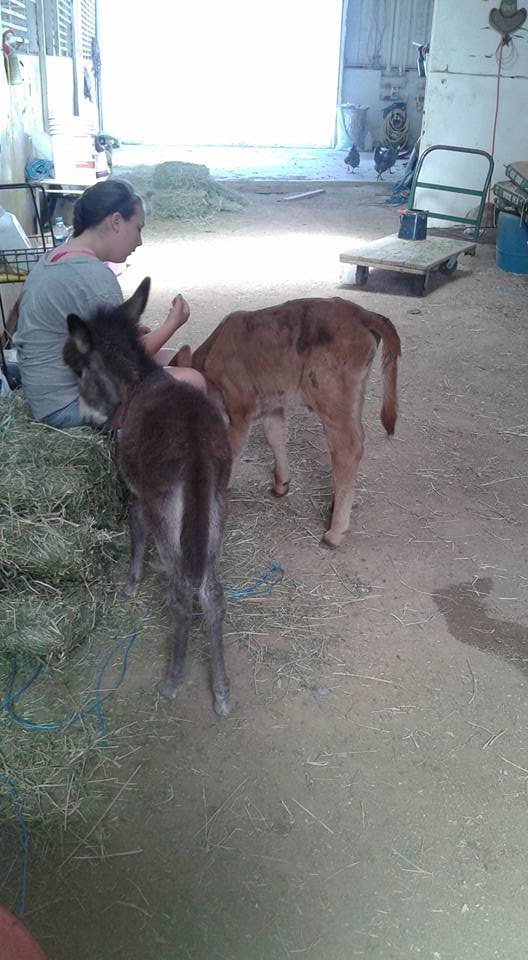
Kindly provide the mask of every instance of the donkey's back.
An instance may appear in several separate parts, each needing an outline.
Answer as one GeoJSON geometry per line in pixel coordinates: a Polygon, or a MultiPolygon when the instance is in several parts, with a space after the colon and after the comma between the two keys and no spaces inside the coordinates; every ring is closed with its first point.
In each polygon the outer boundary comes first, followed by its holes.
{"type": "Polygon", "coordinates": [[[142,504],[146,522],[154,536],[164,565],[173,563],[174,551],[178,551],[181,574],[199,588],[213,552],[218,551],[226,512],[227,489],[231,466],[231,453],[223,420],[216,407],[195,388],[172,378],[160,371],[160,376],[150,377],[138,387],[126,410],[122,423],[122,438],[120,446],[120,464],[122,473],[131,492],[142,504]],[[168,549],[167,539],[171,542],[170,555],[168,549]]]}

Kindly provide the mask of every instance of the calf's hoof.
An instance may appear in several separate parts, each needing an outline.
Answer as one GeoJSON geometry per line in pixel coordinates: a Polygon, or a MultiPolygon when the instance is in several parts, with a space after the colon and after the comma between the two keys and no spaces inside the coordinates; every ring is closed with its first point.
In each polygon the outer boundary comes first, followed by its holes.
{"type": "Polygon", "coordinates": [[[177,690],[180,684],[176,682],[170,680],[168,678],[158,681],[157,688],[158,692],[163,698],[173,700],[176,698],[177,690]]]}
{"type": "Polygon", "coordinates": [[[325,547],[329,549],[337,549],[341,544],[343,538],[343,534],[334,533],[331,529],[326,531],[321,540],[321,546],[325,547]]]}
{"type": "Polygon", "coordinates": [[[270,490],[273,496],[279,498],[285,496],[289,491],[290,481],[282,482],[278,482],[276,480],[270,490]]]}

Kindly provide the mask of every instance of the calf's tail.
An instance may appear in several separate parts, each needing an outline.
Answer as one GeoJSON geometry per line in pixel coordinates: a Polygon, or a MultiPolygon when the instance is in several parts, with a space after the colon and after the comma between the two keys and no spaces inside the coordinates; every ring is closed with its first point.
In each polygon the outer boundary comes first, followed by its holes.
{"type": "Polygon", "coordinates": [[[392,322],[387,318],[381,315],[371,313],[368,317],[362,319],[363,324],[382,340],[382,364],[383,386],[383,398],[380,419],[388,435],[394,435],[398,409],[397,390],[397,365],[398,359],[401,355],[401,344],[399,336],[392,322]]]}

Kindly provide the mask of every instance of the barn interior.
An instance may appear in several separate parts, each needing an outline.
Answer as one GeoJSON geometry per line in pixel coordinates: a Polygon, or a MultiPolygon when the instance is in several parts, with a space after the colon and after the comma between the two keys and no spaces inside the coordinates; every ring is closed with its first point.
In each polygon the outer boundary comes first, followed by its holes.
{"type": "Polygon", "coordinates": [[[2,343],[0,541],[0,863],[0,959],[269,960],[427,957],[436,960],[511,960],[525,956],[527,754],[526,375],[526,303],[528,296],[528,135],[522,118],[528,83],[527,11],[511,0],[269,0],[169,6],[155,0],[150,12],[130,0],[0,0],[5,70],[0,70],[0,208],[2,343]],[[188,298],[192,316],[172,342],[198,348],[226,315],[305,298],[342,298],[390,319],[401,337],[396,434],[389,439],[379,419],[384,385],[380,347],[368,381],[363,419],[365,443],[349,530],[336,551],[321,544],[332,499],[332,478],[323,428],[313,412],[297,404],[288,411],[289,492],[281,499],[270,495],[273,457],[256,421],[234,477],[220,569],[227,600],[223,635],[234,711],[221,719],[211,709],[209,653],[198,606],[193,621],[185,681],[173,703],[156,692],[170,655],[164,579],[152,552],[136,599],[119,595],[127,568],[126,499],[115,463],[115,442],[84,427],[61,432],[31,420],[16,375],[14,304],[34,260],[70,231],[74,203],[88,185],[105,177],[125,178],[145,200],[143,242],[117,274],[125,298],[149,275],[153,286],[143,320],[156,329],[179,290],[188,298]],[[14,221],[30,245],[11,241],[14,221]]]}

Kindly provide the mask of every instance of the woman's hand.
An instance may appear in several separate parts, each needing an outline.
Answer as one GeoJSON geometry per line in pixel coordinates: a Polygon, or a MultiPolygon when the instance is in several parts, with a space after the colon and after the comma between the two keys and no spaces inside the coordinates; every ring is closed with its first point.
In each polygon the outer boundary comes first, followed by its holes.
{"type": "Polygon", "coordinates": [[[186,323],[190,315],[190,308],[188,303],[182,295],[178,294],[172,301],[172,305],[168,315],[166,322],[174,331],[186,323]]]}

